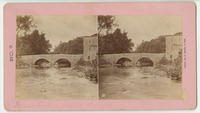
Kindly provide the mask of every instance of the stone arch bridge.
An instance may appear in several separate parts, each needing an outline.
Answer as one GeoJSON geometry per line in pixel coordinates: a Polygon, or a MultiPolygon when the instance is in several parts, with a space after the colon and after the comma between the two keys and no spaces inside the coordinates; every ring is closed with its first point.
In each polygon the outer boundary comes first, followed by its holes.
{"type": "Polygon", "coordinates": [[[42,59],[46,60],[47,61],[52,65],[54,64],[61,59],[65,59],[69,61],[70,65],[73,66],[78,62],[83,55],[81,54],[77,55],[71,54],[41,54],[37,55],[25,55],[20,57],[19,59],[25,63],[31,65],[35,65],[37,61],[41,60],[42,59]]]}
{"type": "MultiPolygon", "coordinates": [[[[20,57],[20,60],[27,64],[31,65],[35,65],[38,60],[44,59],[50,63],[51,65],[56,63],[57,61],[61,59],[65,59],[69,61],[71,66],[73,66],[84,56],[81,54],[77,55],[71,54],[41,54],[37,55],[25,55],[20,57]]],[[[122,53],[118,54],[106,54],[102,56],[103,59],[108,62],[112,64],[116,64],[120,59],[125,58],[130,60],[133,65],[134,66],[137,62],[140,59],[145,57],[146,58],[150,59],[153,63],[153,64],[157,64],[165,54],[166,53],[122,53]]]]}
{"type": "Polygon", "coordinates": [[[131,63],[134,67],[138,61],[142,58],[146,58],[152,61],[154,63],[152,64],[157,64],[161,59],[164,55],[165,57],[165,53],[121,53],[119,54],[106,54],[101,57],[105,60],[105,61],[110,63],[113,64],[117,64],[117,62],[121,59],[127,59],[132,62],[131,63]]]}

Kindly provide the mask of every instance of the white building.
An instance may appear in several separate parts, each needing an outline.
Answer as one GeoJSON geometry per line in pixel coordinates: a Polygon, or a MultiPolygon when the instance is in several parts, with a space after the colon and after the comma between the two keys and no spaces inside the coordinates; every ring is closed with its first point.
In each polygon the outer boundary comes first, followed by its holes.
{"type": "Polygon", "coordinates": [[[83,39],[83,57],[85,61],[89,61],[94,60],[97,58],[98,50],[98,39],[97,35],[93,35],[91,36],[84,36],[83,39]]]}
{"type": "Polygon", "coordinates": [[[182,33],[178,33],[174,35],[170,35],[166,36],[166,58],[169,60],[173,60],[177,58],[179,54],[179,53],[182,49],[182,33]]]}

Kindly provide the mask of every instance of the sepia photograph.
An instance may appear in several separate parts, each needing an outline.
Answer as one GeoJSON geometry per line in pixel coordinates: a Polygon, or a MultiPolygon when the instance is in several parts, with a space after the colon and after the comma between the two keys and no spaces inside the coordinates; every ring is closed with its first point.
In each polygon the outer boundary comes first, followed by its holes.
{"type": "Polygon", "coordinates": [[[103,15],[98,15],[99,52],[99,93],[100,99],[108,99],[115,100],[119,99],[148,100],[148,99],[159,100],[174,99],[172,100],[182,99],[182,86],[181,82],[182,78],[182,20],[180,16],[125,16],[103,15]]]}
{"type": "Polygon", "coordinates": [[[141,100],[150,99],[159,100],[182,99],[182,18],[179,16],[137,16],[101,15],[95,16],[72,16],[66,15],[46,16],[18,15],[16,19],[16,99],[21,100],[31,100],[44,99],[49,100],[53,99],[58,100],[108,100],[115,100],[124,99],[141,100]]]}
{"type": "Polygon", "coordinates": [[[48,16],[18,15],[16,19],[16,76],[16,100],[52,100],[50,99],[58,100],[94,100],[98,99],[98,88],[97,65],[97,54],[98,50],[97,29],[97,21],[96,16],[68,16],[64,15],[48,16]]]}
{"type": "Polygon", "coordinates": [[[2,42],[3,70],[3,98],[4,109],[8,111],[94,111],[139,110],[195,110],[197,107],[197,26],[197,4],[194,2],[105,2],[98,3],[88,2],[78,3],[74,2],[66,3],[58,2],[52,3],[48,2],[44,3],[28,3],[6,3],[3,8],[3,35],[2,42]]]}

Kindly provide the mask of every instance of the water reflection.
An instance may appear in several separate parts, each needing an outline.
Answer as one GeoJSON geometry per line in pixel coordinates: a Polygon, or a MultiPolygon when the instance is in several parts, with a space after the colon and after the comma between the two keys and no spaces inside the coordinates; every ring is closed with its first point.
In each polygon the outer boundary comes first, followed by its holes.
{"type": "Polygon", "coordinates": [[[48,68],[32,68],[16,69],[16,99],[20,99],[18,100],[25,99],[68,99],[66,100],[75,99],[97,99],[98,97],[98,93],[97,84],[94,84],[85,79],[77,77],[77,72],[70,67],[66,68],[60,68],[50,67],[48,68]]]}
{"type": "Polygon", "coordinates": [[[157,69],[153,67],[130,67],[122,68],[112,67],[109,67],[105,68],[100,68],[100,98],[103,99],[181,99],[182,93],[181,87],[181,83],[179,83],[175,82],[168,78],[167,77],[166,73],[157,69]]]}
{"type": "Polygon", "coordinates": [[[100,72],[99,76],[100,78],[99,85],[100,85],[98,89],[98,84],[94,84],[87,80],[83,78],[77,77],[77,72],[70,67],[66,68],[57,68],[51,67],[49,68],[36,68],[16,69],[16,98],[19,99],[98,99],[100,95],[100,97],[100,99],[181,99],[182,95],[181,84],[180,82],[176,82],[167,77],[166,73],[160,70],[153,67],[125,67],[121,68],[115,67],[110,67],[100,68],[100,72]],[[98,92],[100,92],[99,96],[98,92]]]}

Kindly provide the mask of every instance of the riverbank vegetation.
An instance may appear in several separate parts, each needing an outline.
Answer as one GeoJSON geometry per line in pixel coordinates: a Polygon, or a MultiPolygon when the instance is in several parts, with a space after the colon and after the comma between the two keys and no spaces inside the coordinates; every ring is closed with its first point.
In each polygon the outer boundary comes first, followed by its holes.
{"type": "Polygon", "coordinates": [[[98,82],[97,69],[98,68],[97,65],[97,60],[95,59],[91,61],[85,61],[82,57],[76,64],[74,68],[72,69],[75,70],[78,72],[78,76],[80,77],[84,77],[84,78],[88,79],[94,83],[97,83],[98,82]]]}
{"type": "Polygon", "coordinates": [[[181,51],[180,49],[179,54],[175,59],[171,61],[172,60],[167,60],[166,57],[164,57],[161,59],[156,67],[157,68],[158,68],[166,72],[168,77],[169,77],[173,80],[181,81],[182,79],[182,49],[181,51]]]}

